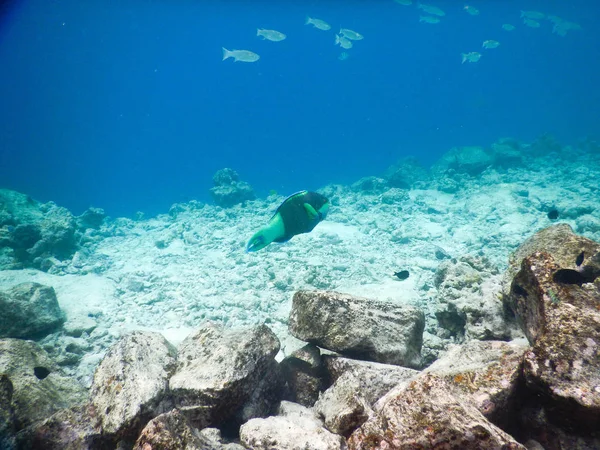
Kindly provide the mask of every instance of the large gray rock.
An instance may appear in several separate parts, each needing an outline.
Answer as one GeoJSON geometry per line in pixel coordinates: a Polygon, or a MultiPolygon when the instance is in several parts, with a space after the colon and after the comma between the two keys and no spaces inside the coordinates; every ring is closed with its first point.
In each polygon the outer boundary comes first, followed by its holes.
{"type": "Polygon", "coordinates": [[[378,399],[393,388],[406,382],[417,375],[418,371],[411,369],[392,365],[349,359],[337,356],[325,355],[324,359],[325,367],[333,383],[319,398],[313,409],[324,422],[327,429],[334,433],[347,436],[366,421],[373,414],[372,407],[378,399]]]}
{"type": "Polygon", "coordinates": [[[259,418],[253,419],[242,425],[240,429],[240,437],[242,444],[254,450],[335,450],[344,448],[344,439],[326,430],[321,422],[316,418],[311,410],[303,406],[282,400],[277,417],[273,416],[263,419],[259,418]]]}
{"type": "Polygon", "coordinates": [[[508,308],[514,310],[514,306],[511,302],[511,285],[514,277],[521,268],[523,259],[536,252],[542,251],[551,255],[559,266],[564,269],[582,272],[590,262],[591,257],[600,252],[600,244],[594,241],[574,233],[571,227],[567,224],[561,223],[539,231],[523,242],[515,252],[510,255],[508,267],[503,277],[502,288],[503,300],[508,308]]]}
{"type": "Polygon", "coordinates": [[[490,421],[503,429],[516,429],[517,412],[519,408],[522,394],[521,373],[521,364],[524,353],[529,349],[529,345],[525,339],[518,339],[510,342],[494,341],[470,341],[462,345],[451,347],[444,355],[424,371],[443,378],[453,390],[459,398],[467,399],[490,421]]]}
{"type": "Polygon", "coordinates": [[[160,333],[136,331],[122,338],[112,346],[96,370],[90,393],[90,401],[95,410],[102,430],[102,434],[114,440],[135,439],[144,425],[152,418],[171,408],[171,403],[167,393],[169,378],[175,369],[176,351],[160,333]]]}
{"type": "Polygon", "coordinates": [[[22,449],[43,450],[94,450],[115,448],[115,443],[101,435],[101,428],[93,407],[87,403],[58,411],[47,419],[32,425],[18,434],[17,438],[18,448],[22,449]]]}
{"type": "Polygon", "coordinates": [[[424,315],[422,311],[411,306],[365,299],[329,291],[297,291],[294,296],[289,321],[289,332],[299,339],[306,341],[353,358],[411,367],[419,367],[421,363],[420,355],[424,326],[424,315]]]}
{"type": "Polygon", "coordinates": [[[200,431],[193,427],[186,417],[179,410],[175,409],[166,413],[160,415],[152,420],[145,426],[135,444],[132,450],[169,450],[173,449],[198,450],[244,450],[244,447],[236,444],[224,444],[220,438],[218,430],[210,434],[204,430],[200,431]]]}
{"type": "Polygon", "coordinates": [[[246,201],[255,199],[255,195],[253,189],[248,183],[239,180],[239,175],[232,169],[226,168],[218,171],[213,177],[214,186],[210,190],[211,195],[216,205],[226,208],[246,201]]]}
{"type": "Polygon", "coordinates": [[[473,176],[478,175],[495,162],[493,156],[489,151],[481,147],[471,146],[473,147],[455,147],[445,153],[433,166],[431,171],[435,174],[442,175],[446,173],[450,170],[460,174],[467,174],[473,176]]]}
{"type": "Polygon", "coordinates": [[[510,302],[514,307],[518,320],[533,347],[525,354],[523,371],[528,385],[534,392],[540,394],[552,404],[550,420],[567,428],[591,432],[600,430],[600,272],[594,272],[599,255],[591,257],[587,267],[582,262],[580,271],[563,267],[552,255],[542,252],[535,252],[523,260],[520,270],[513,279],[510,302]]]}
{"type": "Polygon", "coordinates": [[[8,450],[13,450],[16,446],[14,438],[15,430],[14,412],[12,402],[13,393],[14,389],[9,377],[5,374],[0,374],[0,448],[8,450]]]}
{"type": "Polygon", "coordinates": [[[45,351],[35,342],[16,339],[1,339],[0,344],[0,373],[7,375],[13,388],[12,397],[12,407],[14,411],[15,429],[20,430],[39,420],[43,420],[59,410],[84,401],[85,395],[84,388],[72,380],[63,375],[59,367],[53,362],[45,351]]]}
{"type": "Polygon", "coordinates": [[[0,338],[6,337],[30,339],[43,337],[59,328],[65,320],[65,316],[60,308],[53,288],[36,283],[22,283],[7,291],[0,291],[0,338]]]}
{"type": "Polygon", "coordinates": [[[501,276],[495,273],[495,269],[489,266],[485,260],[468,255],[458,259],[443,261],[436,270],[435,279],[435,285],[438,290],[438,296],[439,305],[435,314],[441,327],[445,329],[448,337],[486,340],[495,339],[502,340],[510,338],[511,331],[504,317],[503,304],[499,297],[501,276]]]}
{"type": "Polygon", "coordinates": [[[76,221],[72,214],[66,209],[58,206],[51,202],[43,204],[34,200],[29,196],[5,189],[0,189],[0,227],[6,232],[0,233],[0,240],[7,246],[13,249],[13,268],[32,267],[47,271],[52,268],[54,261],[70,258],[77,248],[78,234],[76,221]],[[6,233],[7,229],[12,230],[6,233]]]}
{"type": "Polygon", "coordinates": [[[454,395],[450,386],[440,377],[430,374],[426,374],[413,381],[408,383],[404,389],[388,399],[380,410],[349,437],[348,450],[397,449],[419,449],[452,448],[464,450],[485,450],[490,449],[527,450],[506,433],[488,421],[474,405],[454,395]]]}
{"type": "Polygon", "coordinates": [[[177,370],[170,380],[169,385],[176,407],[184,412],[196,427],[203,428],[230,419],[241,410],[246,419],[252,410],[256,411],[256,404],[265,401],[263,412],[272,407],[265,391],[272,390],[276,392],[281,389],[278,377],[272,373],[274,357],[279,350],[279,341],[270,329],[264,325],[246,329],[233,330],[214,325],[208,324],[186,338],[179,347],[177,370]],[[266,395],[262,399],[253,396],[258,389],[266,395]],[[243,410],[250,404],[249,410],[243,410]],[[266,386],[260,381],[266,381],[266,386]]]}

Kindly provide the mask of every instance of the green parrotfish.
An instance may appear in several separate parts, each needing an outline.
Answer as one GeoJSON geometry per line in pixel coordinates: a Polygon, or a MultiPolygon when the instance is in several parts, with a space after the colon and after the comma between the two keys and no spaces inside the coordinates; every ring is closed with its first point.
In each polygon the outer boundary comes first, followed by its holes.
{"type": "Polygon", "coordinates": [[[318,223],[325,219],[330,206],[329,200],[321,194],[304,190],[291,195],[283,201],[269,221],[267,225],[254,234],[247,244],[246,251],[251,252],[258,251],[273,242],[283,243],[289,240],[294,236],[298,234],[307,233],[313,230],[318,223]]]}

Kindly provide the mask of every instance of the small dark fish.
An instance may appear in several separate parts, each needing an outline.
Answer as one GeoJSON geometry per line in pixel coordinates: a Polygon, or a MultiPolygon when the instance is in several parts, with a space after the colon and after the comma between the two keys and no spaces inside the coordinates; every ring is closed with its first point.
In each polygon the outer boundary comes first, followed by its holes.
{"type": "Polygon", "coordinates": [[[10,233],[14,232],[15,228],[14,226],[10,225],[7,226],[7,231],[10,233]]]}
{"type": "Polygon", "coordinates": [[[576,265],[579,266],[583,263],[585,255],[584,256],[584,251],[583,251],[577,256],[576,261],[576,265]]]}
{"type": "Polygon", "coordinates": [[[409,276],[410,275],[408,270],[402,270],[404,271],[395,272],[394,275],[396,277],[400,280],[406,280],[409,276]]]}
{"type": "Polygon", "coordinates": [[[558,210],[554,209],[552,209],[547,213],[547,217],[551,220],[555,220],[558,219],[559,215],[559,214],[558,210]]]}

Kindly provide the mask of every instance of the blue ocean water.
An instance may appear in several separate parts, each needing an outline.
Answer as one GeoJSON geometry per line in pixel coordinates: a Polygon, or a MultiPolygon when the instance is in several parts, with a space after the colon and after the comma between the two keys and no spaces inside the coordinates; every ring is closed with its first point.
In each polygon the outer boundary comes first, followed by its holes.
{"type": "Polygon", "coordinates": [[[421,12],[415,5],[403,6],[391,1],[259,1],[125,0],[121,1],[23,0],[3,4],[0,28],[0,187],[22,191],[41,201],[53,200],[78,214],[90,206],[103,207],[110,216],[164,213],[172,203],[194,199],[208,201],[214,171],[231,166],[262,195],[273,189],[285,195],[301,189],[316,189],[329,183],[350,183],[365,175],[377,175],[402,156],[417,156],[426,166],[455,145],[488,145],[502,136],[530,140],[547,131],[566,144],[587,136],[598,136],[600,121],[600,3],[587,0],[480,0],[467,3],[481,11],[476,17],[465,13],[463,1],[431,0],[447,13],[438,24],[419,23],[421,12]],[[570,31],[563,37],[552,33],[552,23],[542,19],[540,29],[523,25],[519,10],[538,10],[580,24],[583,29],[570,31]],[[346,61],[337,59],[342,50],[333,43],[339,26],[359,31],[366,38],[355,42],[346,61]],[[222,61],[222,48],[252,50],[261,56],[257,63],[222,61]],[[262,41],[256,37],[256,28],[276,29],[288,35],[283,42],[262,41]],[[333,25],[325,32],[304,24],[306,16],[317,17],[333,25]],[[461,54],[474,51],[484,54],[479,62],[461,64],[461,54]],[[487,38],[501,42],[497,49],[481,49],[487,38]],[[505,22],[517,27],[511,32],[500,29],[505,22]]]}

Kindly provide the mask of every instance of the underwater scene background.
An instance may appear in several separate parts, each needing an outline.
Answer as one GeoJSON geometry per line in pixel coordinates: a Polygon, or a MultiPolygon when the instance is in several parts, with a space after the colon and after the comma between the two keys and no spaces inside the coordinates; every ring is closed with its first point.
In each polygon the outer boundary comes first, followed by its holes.
{"type": "Polygon", "coordinates": [[[0,3],[0,449],[87,449],[349,450],[439,448],[450,442],[460,449],[600,450],[600,42],[600,5],[590,1],[320,1],[25,0],[0,3]]]}
{"type": "Polygon", "coordinates": [[[55,0],[5,1],[0,32],[0,177],[4,186],[23,191],[42,201],[53,200],[80,213],[89,206],[101,205],[110,216],[162,213],[174,202],[192,199],[207,200],[213,172],[231,166],[263,196],[271,190],[288,194],[304,188],[314,189],[329,183],[346,183],[366,175],[376,175],[401,157],[415,155],[426,167],[453,146],[486,145],[503,136],[530,140],[547,131],[566,144],[597,132],[600,98],[597,82],[600,77],[600,6],[591,1],[535,1],[519,0],[466,2],[480,13],[469,15],[462,2],[442,1],[435,4],[445,12],[438,23],[419,22],[419,17],[429,15],[414,3],[407,6],[391,1],[133,1],[118,2],[55,0]],[[520,11],[537,10],[581,26],[562,35],[553,32],[553,21],[542,18],[539,29],[524,24],[520,11]],[[261,58],[253,64],[221,60],[221,48],[254,50],[261,58]],[[346,51],[333,43],[340,27],[358,31],[365,38],[346,51]],[[276,29],[288,37],[279,43],[257,38],[256,28],[276,29]],[[332,25],[327,32],[304,24],[307,16],[319,18],[332,25]],[[461,64],[461,53],[481,52],[479,62],[461,64]],[[481,48],[486,39],[501,43],[494,49],[481,48]],[[502,24],[513,24],[514,31],[502,30],[502,24]],[[337,59],[345,51],[349,59],[337,59]]]}

